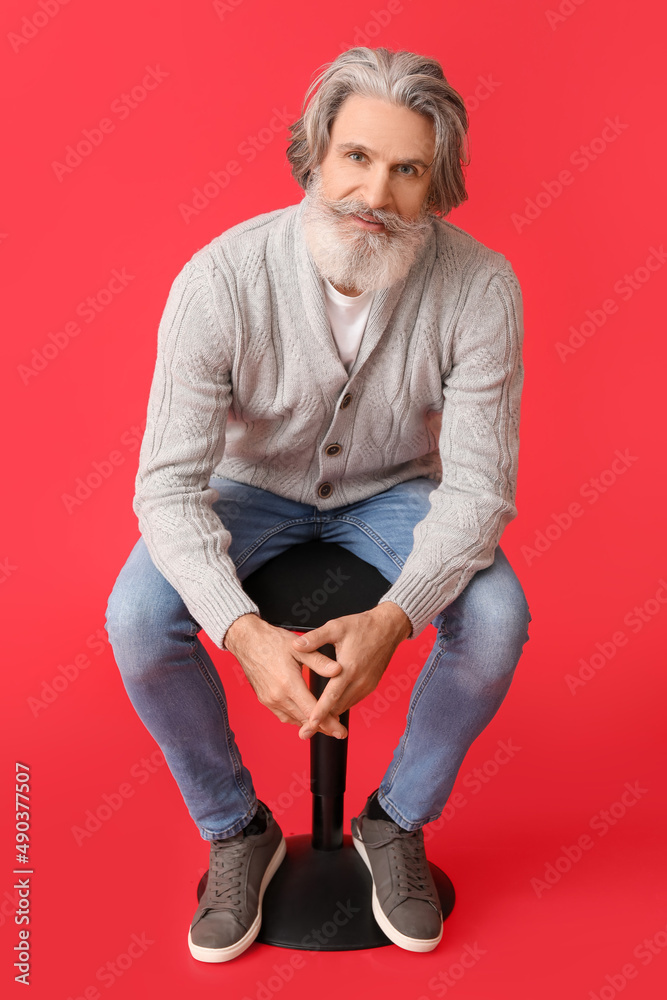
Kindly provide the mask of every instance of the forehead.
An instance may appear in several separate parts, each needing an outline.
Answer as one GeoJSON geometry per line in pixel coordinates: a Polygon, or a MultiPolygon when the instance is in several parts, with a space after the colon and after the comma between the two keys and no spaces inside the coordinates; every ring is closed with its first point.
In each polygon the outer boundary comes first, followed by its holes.
{"type": "Polygon", "coordinates": [[[352,94],[344,101],[333,122],[330,134],[332,144],[358,143],[383,155],[404,159],[425,158],[429,163],[435,151],[435,132],[431,120],[427,117],[404,107],[399,107],[381,99],[352,94]]]}

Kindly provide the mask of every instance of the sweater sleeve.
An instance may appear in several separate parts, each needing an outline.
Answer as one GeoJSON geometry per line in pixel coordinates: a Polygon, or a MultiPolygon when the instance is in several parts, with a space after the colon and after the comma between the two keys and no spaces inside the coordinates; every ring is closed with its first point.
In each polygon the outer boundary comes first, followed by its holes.
{"type": "Polygon", "coordinates": [[[215,302],[208,274],[190,260],[173,281],[158,329],[156,363],[149,396],[146,427],[141,446],[133,507],[152,562],[182,598],[188,610],[218,647],[224,648],[224,634],[235,619],[249,612],[260,613],[256,604],[245,594],[227,551],[232,536],[211,507],[218,495],[209,485],[210,476],[224,453],[225,428],[231,397],[231,373],[234,339],[233,304],[224,279],[216,287],[215,302]]]}
{"type": "Polygon", "coordinates": [[[476,572],[493,564],[495,550],[507,524],[518,514],[515,504],[518,461],[520,403],[523,384],[523,304],[520,285],[508,260],[500,269],[489,276],[472,319],[463,312],[454,335],[451,368],[443,380],[444,399],[439,445],[443,473],[440,485],[430,493],[430,510],[414,530],[414,545],[398,578],[380,600],[394,602],[404,610],[413,625],[411,638],[418,636],[434,617],[459,596],[476,572]]]}

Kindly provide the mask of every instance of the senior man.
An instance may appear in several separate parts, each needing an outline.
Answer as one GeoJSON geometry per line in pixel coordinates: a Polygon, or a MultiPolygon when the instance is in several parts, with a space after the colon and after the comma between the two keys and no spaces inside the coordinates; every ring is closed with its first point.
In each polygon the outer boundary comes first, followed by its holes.
{"type": "Polygon", "coordinates": [[[235,655],[261,703],[306,739],[316,732],[346,738],[339,716],[375,689],[398,645],[434,623],[435,642],[411,693],[406,726],[385,772],[352,824],[353,841],[372,874],[374,917],[391,940],[409,951],[430,952],[442,937],[442,914],[424,850],[422,827],[441,815],[467,750],[503,702],[528,635],[529,609],[520,583],[498,543],[505,527],[515,516],[523,337],[521,290],[509,260],[443,218],[467,197],[463,175],[467,119],[463,100],[447,81],[437,60],[408,52],[356,47],[341,54],[311,83],[286,153],[305,195],[299,203],[239,222],[196,252],[173,281],[162,318],[134,499],[141,535],[117,578],[107,609],[107,630],[130,700],[161,748],[199,832],[210,844],[209,880],[187,934],[191,955],[204,962],[224,962],[244,952],[259,933],[263,892],[285,854],[285,839],[269,808],[259,800],[230,726],[223,683],[197,635],[203,627],[215,645],[235,655]],[[343,545],[379,569],[391,585],[374,609],[330,621],[300,638],[265,621],[242,587],[244,578],[284,549],[316,538],[343,545]],[[330,679],[317,701],[302,674],[303,664],[330,679]],[[328,642],[337,650],[335,662],[316,651],[328,642]]]}

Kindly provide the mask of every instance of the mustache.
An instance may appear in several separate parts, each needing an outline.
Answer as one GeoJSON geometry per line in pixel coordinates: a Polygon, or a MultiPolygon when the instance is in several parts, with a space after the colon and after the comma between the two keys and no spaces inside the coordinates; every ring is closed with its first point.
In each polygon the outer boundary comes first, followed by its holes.
{"type": "Polygon", "coordinates": [[[427,212],[423,212],[415,219],[408,219],[398,214],[381,209],[371,210],[362,202],[345,199],[332,200],[324,197],[320,191],[320,199],[323,205],[340,218],[355,215],[362,215],[376,222],[383,223],[387,231],[397,235],[417,232],[421,230],[427,230],[430,226],[430,220],[427,212]]]}

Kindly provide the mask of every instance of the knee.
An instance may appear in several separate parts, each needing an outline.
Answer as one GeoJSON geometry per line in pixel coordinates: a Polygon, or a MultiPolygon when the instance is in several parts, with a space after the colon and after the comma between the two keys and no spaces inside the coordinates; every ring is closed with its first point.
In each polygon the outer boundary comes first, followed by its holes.
{"type": "Polygon", "coordinates": [[[192,624],[185,619],[188,615],[178,616],[178,610],[183,604],[169,600],[167,595],[148,592],[144,587],[138,586],[136,579],[131,582],[126,581],[121,572],[108,598],[105,617],[105,627],[119,667],[123,668],[123,663],[131,659],[135,663],[140,657],[141,650],[158,650],[161,642],[171,633],[173,627],[180,628],[183,633],[193,628],[192,624]]]}
{"type": "Polygon", "coordinates": [[[139,601],[135,599],[136,595],[124,585],[122,575],[117,580],[108,598],[105,615],[105,628],[111,645],[114,651],[118,650],[122,642],[127,640],[131,642],[140,635],[144,623],[139,601]]]}
{"type": "Polygon", "coordinates": [[[510,600],[501,601],[488,616],[485,625],[487,640],[491,647],[492,652],[485,665],[485,672],[493,681],[502,680],[512,676],[522,654],[524,645],[529,639],[529,623],[531,619],[530,611],[524,593],[520,590],[518,594],[514,594],[510,600]]]}
{"type": "Polygon", "coordinates": [[[493,620],[490,626],[507,645],[514,645],[518,643],[521,647],[529,637],[528,632],[529,624],[532,619],[527,601],[522,588],[518,587],[503,600],[500,600],[494,609],[493,620]]]}
{"type": "MultiPolygon", "coordinates": [[[[173,651],[169,642],[170,630],[159,602],[150,601],[148,597],[117,584],[109,595],[106,612],[106,629],[116,665],[128,691],[153,682],[157,675],[164,672],[164,666],[173,651]]],[[[184,629],[180,637],[183,642],[184,629]]]]}
{"type": "Polygon", "coordinates": [[[200,627],[190,615],[180,595],[157,569],[149,556],[144,540],[140,537],[118,575],[107,600],[105,626],[117,665],[125,683],[145,682],[155,671],[164,669],[164,664],[182,653],[182,643],[192,643],[200,627]]]}
{"type": "Polygon", "coordinates": [[[506,682],[512,676],[522,654],[523,648],[529,637],[529,624],[532,619],[528,603],[520,586],[496,595],[493,600],[473,601],[468,603],[462,611],[458,609],[451,615],[445,608],[442,627],[446,639],[463,641],[468,647],[468,655],[464,657],[469,669],[483,686],[506,682]]]}

